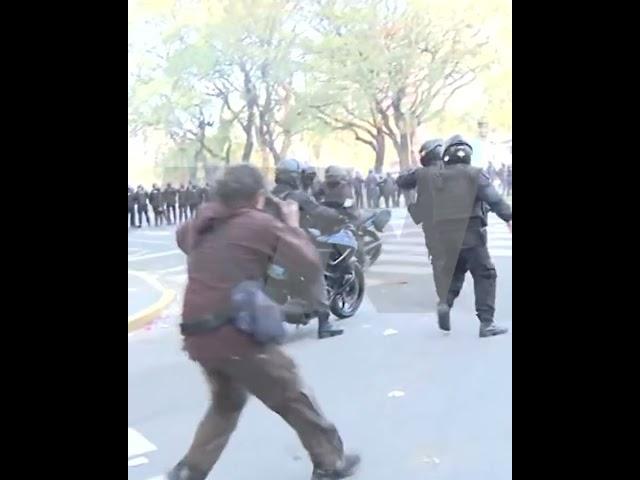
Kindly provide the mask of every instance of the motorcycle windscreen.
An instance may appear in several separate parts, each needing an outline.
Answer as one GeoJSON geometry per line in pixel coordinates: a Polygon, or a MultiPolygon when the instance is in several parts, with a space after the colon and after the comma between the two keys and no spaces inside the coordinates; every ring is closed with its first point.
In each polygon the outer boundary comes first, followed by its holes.
{"type": "Polygon", "coordinates": [[[357,240],[351,232],[347,230],[342,230],[334,234],[317,237],[317,241],[324,243],[337,245],[357,249],[358,245],[357,240]]]}

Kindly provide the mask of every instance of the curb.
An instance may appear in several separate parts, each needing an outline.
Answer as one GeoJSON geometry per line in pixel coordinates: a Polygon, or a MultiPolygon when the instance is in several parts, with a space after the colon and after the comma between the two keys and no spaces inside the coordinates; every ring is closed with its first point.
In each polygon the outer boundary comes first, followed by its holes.
{"type": "Polygon", "coordinates": [[[165,288],[151,275],[141,272],[128,270],[129,275],[137,276],[161,292],[161,298],[150,306],[128,317],[128,332],[130,333],[147,325],[163,310],[175,299],[176,295],[175,291],[165,288]]]}

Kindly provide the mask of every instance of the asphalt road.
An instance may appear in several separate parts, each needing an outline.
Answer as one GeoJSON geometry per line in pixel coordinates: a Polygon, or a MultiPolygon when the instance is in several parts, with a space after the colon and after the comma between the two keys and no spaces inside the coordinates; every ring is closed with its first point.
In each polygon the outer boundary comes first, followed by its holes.
{"type": "MultiPolygon", "coordinates": [[[[358,450],[364,457],[362,468],[356,479],[379,480],[506,480],[511,478],[511,415],[512,335],[479,340],[470,276],[452,315],[453,331],[447,335],[438,330],[434,313],[435,294],[419,231],[405,220],[403,211],[397,210],[386,235],[381,261],[367,275],[367,299],[357,315],[340,323],[346,330],[343,336],[320,341],[315,338],[315,325],[292,330],[285,350],[293,356],[328,417],[336,423],[348,449],[358,450]]],[[[207,408],[208,394],[198,368],[182,353],[177,328],[180,296],[150,328],[129,335],[128,425],[134,432],[129,444],[129,459],[147,464],[128,467],[129,480],[149,480],[170,468],[185,452],[198,421],[207,408]],[[149,442],[145,446],[138,434],[149,442]]],[[[254,399],[249,402],[234,436],[209,478],[233,480],[277,479],[282,480],[307,480],[312,468],[294,432],[278,417],[254,399]]],[[[184,259],[176,250],[172,228],[138,230],[129,235],[129,269],[151,273],[163,284],[180,292],[185,282],[184,259]]],[[[511,287],[512,283],[511,241],[502,224],[492,222],[489,242],[499,276],[496,321],[512,327],[511,287]]]]}

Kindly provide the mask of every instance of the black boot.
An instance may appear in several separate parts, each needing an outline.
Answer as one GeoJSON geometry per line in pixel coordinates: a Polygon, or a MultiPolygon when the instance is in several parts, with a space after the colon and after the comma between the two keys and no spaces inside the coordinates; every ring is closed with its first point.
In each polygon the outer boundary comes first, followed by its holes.
{"type": "Polygon", "coordinates": [[[206,472],[199,471],[193,468],[188,466],[182,461],[180,461],[165,477],[166,480],[205,480],[207,476],[206,472]]]}
{"type": "Polygon", "coordinates": [[[440,329],[447,332],[451,330],[450,323],[450,306],[445,303],[439,303],[437,309],[438,321],[438,325],[440,329]]]}
{"type": "Polygon", "coordinates": [[[347,454],[344,458],[340,465],[336,469],[330,470],[323,470],[319,468],[314,468],[312,475],[311,480],[337,480],[346,478],[354,475],[356,472],[361,461],[360,456],[355,454],[347,454]]]}
{"type": "Polygon", "coordinates": [[[479,335],[481,338],[500,335],[508,333],[508,328],[497,325],[492,321],[490,322],[481,322],[480,330],[479,331],[479,335]]]}
{"type": "Polygon", "coordinates": [[[343,329],[337,329],[332,326],[329,320],[330,315],[329,312],[321,312],[318,317],[318,338],[321,339],[329,338],[343,334],[343,329]]]}

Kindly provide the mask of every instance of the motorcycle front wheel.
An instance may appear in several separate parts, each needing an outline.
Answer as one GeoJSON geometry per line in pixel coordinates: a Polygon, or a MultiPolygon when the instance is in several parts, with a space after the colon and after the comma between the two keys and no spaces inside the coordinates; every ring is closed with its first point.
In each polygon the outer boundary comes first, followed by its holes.
{"type": "Polygon", "coordinates": [[[382,252],[382,241],[380,237],[377,232],[367,229],[362,232],[361,242],[364,255],[368,258],[367,267],[371,266],[377,261],[380,256],[382,252]]]}
{"type": "Polygon", "coordinates": [[[345,319],[353,316],[358,310],[364,298],[365,288],[365,280],[363,270],[359,264],[355,263],[350,267],[350,271],[345,274],[343,288],[334,294],[330,302],[330,310],[333,315],[340,319],[345,319]]]}

